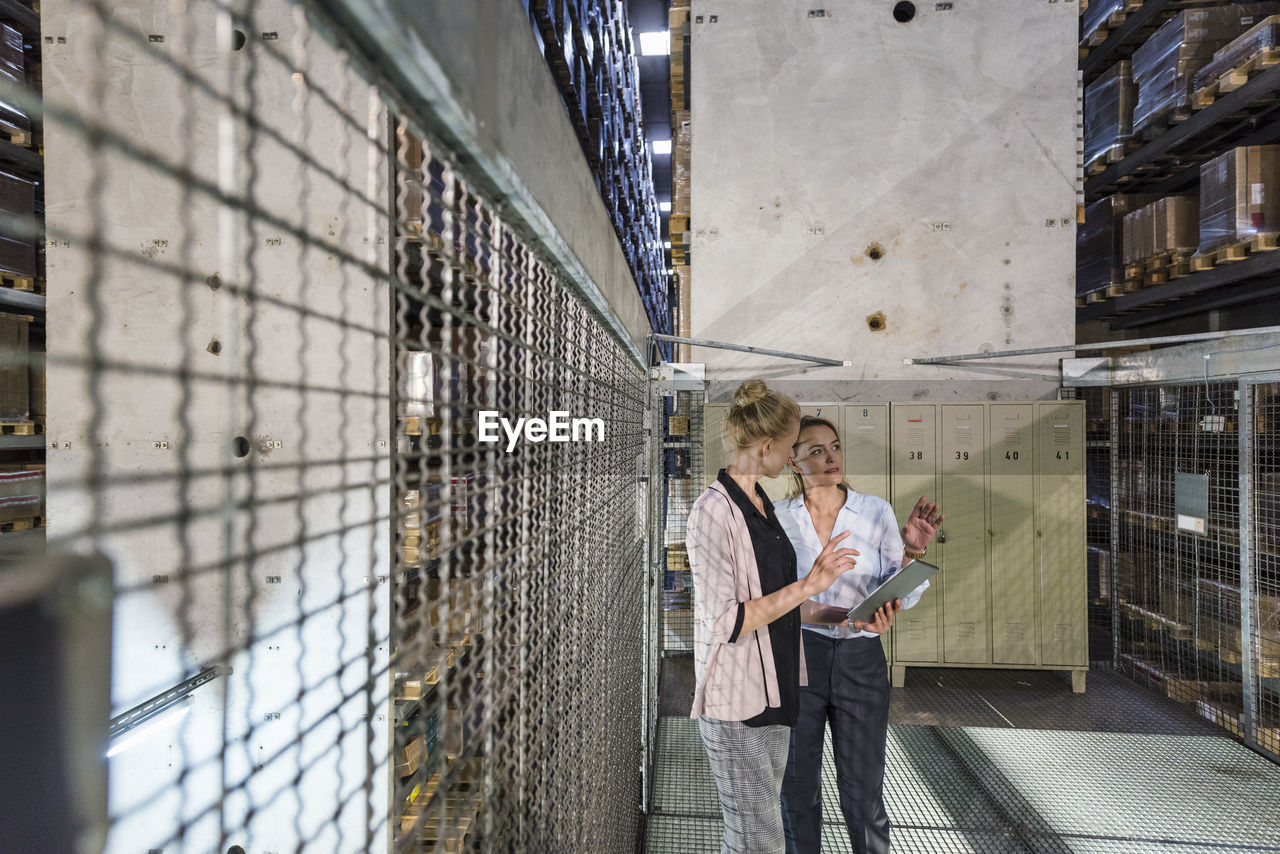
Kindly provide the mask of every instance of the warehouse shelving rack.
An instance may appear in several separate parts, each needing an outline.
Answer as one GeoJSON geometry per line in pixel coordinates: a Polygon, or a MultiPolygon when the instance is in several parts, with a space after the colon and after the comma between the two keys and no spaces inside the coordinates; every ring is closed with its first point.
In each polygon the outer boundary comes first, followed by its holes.
{"type": "MultiPolygon", "coordinates": [[[[29,341],[44,350],[46,306],[43,265],[37,252],[36,286],[35,290],[21,290],[11,287],[0,287],[0,312],[30,317],[29,341]]],[[[39,13],[18,0],[0,0],[0,22],[16,30],[23,36],[27,85],[39,89],[41,23],[39,13]]],[[[0,436],[0,467],[41,466],[45,463],[43,416],[27,415],[33,432],[25,434],[12,433],[0,436]]],[[[0,171],[34,182],[39,186],[44,182],[44,159],[40,148],[21,145],[0,137],[0,171]]],[[[27,528],[14,524],[14,529],[0,533],[6,543],[0,547],[0,553],[20,554],[30,550],[28,543],[44,541],[44,510],[41,506],[39,516],[25,524],[35,523],[35,527],[27,528]]],[[[36,193],[35,224],[39,230],[43,220],[43,191],[36,193]]],[[[31,119],[34,134],[28,135],[28,141],[39,139],[39,116],[31,119]]],[[[39,236],[31,239],[39,246],[39,236]]],[[[38,411],[45,411],[42,401],[38,411]]]]}
{"type": "MultiPolygon", "coordinates": [[[[1234,147],[1273,144],[1280,140],[1280,65],[1265,71],[1139,147],[1084,183],[1087,204],[1116,192],[1172,194],[1197,185],[1201,164],[1234,147]]],[[[1108,320],[1112,329],[1126,329],[1248,302],[1280,294],[1280,282],[1273,277],[1280,271],[1280,252],[1261,252],[1245,259],[1193,273],[1154,287],[1077,308],[1077,322],[1108,320]]],[[[1185,4],[1165,0],[1143,4],[1099,46],[1088,53],[1079,66],[1086,86],[1111,64],[1131,54],[1147,35],[1185,4]]]]}

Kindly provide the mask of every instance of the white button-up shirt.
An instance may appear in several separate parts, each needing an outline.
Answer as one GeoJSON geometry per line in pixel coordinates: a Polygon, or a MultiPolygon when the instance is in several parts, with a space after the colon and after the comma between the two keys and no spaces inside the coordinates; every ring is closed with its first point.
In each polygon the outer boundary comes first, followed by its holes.
{"type": "MultiPolygon", "coordinates": [[[[904,553],[904,546],[892,507],[884,499],[848,490],[845,503],[839,510],[832,531],[832,537],[847,530],[851,534],[836,544],[837,549],[852,548],[860,552],[854,568],[840,576],[826,591],[814,597],[814,601],[847,609],[861,602],[878,586],[901,569],[904,553]]],[[[826,543],[821,542],[810,514],[801,496],[774,502],[778,517],[796,552],[798,577],[803,579],[810,571],[826,543]]],[[[834,638],[879,637],[875,633],[858,631],[841,626],[805,624],[805,630],[820,632],[834,638]]],[[[900,601],[904,610],[917,604],[930,582],[926,581],[900,601]]]]}

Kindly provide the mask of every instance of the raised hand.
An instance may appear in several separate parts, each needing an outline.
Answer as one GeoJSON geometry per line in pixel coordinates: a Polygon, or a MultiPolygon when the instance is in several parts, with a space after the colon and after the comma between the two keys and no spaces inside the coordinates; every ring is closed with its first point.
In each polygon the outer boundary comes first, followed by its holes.
{"type": "Polygon", "coordinates": [[[922,553],[935,536],[945,517],[939,505],[928,502],[926,497],[921,496],[907,520],[902,532],[902,539],[908,550],[922,553]]]}
{"type": "Polygon", "coordinates": [[[815,561],[812,569],[806,578],[811,586],[810,596],[823,592],[842,574],[855,566],[854,557],[861,553],[853,549],[836,549],[836,544],[851,534],[846,531],[835,535],[827,543],[815,561]]]}

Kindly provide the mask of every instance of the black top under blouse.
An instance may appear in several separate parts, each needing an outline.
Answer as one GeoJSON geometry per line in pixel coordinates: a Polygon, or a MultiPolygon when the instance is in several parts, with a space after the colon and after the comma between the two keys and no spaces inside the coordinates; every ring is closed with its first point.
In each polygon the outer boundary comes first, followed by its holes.
{"type": "MultiPolygon", "coordinates": [[[[769,595],[797,581],[796,555],[790,541],[777,517],[772,502],[757,483],[755,490],[765,509],[764,516],[737,483],[722,468],[717,478],[743,513],[751,538],[758,569],[763,595],[769,595]]],[[[798,715],[799,677],[799,660],[801,644],[801,622],[799,608],[795,608],[768,624],[769,634],[780,696],[767,696],[768,705],[762,713],[743,722],[749,726],[783,725],[795,726],[798,715]]],[[[738,640],[745,613],[745,604],[740,603],[738,617],[730,642],[738,640]]]]}

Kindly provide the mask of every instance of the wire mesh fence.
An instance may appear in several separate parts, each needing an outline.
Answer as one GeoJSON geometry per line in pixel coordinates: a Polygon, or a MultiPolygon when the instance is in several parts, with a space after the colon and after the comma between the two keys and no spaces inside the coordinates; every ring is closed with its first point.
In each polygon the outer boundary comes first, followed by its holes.
{"type": "Polygon", "coordinates": [[[664,474],[662,525],[656,540],[663,543],[665,558],[663,569],[663,632],[661,649],[664,654],[693,654],[693,630],[692,607],[693,585],[686,546],[687,517],[694,502],[708,485],[703,458],[703,394],[681,390],[665,401],[665,426],[662,448],[662,470],[664,474]]]}
{"type": "Polygon", "coordinates": [[[110,650],[105,814],[76,817],[88,845],[111,851],[634,851],[641,808],[651,577],[646,568],[647,368],[589,307],[510,207],[487,193],[381,70],[369,63],[318,3],[46,0],[41,11],[45,101],[0,81],[0,95],[43,115],[47,179],[44,245],[47,259],[49,550],[109,559],[111,631],[94,640],[110,650]]]}
{"type": "Polygon", "coordinates": [[[1248,384],[1246,393],[1252,415],[1247,426],[1250,430],[1252,536],[1250,541],[1251,571],[1251,620],[1245,631],[1252,637],[1254,689],[1254,738],[1259,746],[1275,756],[1280,756],[1280,382],[1248,384]]]}
{"type": "Polygon", "coordinates": [[[1275,578],[1269,536],[1275,521],[1272,474],[1276,462],[1267,428],[1271,386],[1206,380],[1202,383],[1115,389],[1111,392],[1116,423],[1113,481],[1115,608],[1118,664],[1135,678],[1153,685],[1228,731],[1275,753],[1275,627],[1268,628],[1268,609],[1274,610],[1275,578]]]}

